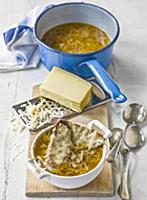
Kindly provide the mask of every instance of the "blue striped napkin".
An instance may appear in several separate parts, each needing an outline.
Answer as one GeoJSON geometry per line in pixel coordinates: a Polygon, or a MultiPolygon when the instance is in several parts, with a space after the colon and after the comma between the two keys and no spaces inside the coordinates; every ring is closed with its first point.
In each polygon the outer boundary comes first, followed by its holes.
{"type": "Polygon", "coordinates": [[[50,5],[46,5],[41,7],[36,7],[28,13],[28,15],[21,21],[15,25],[11,28],[0,35],[0,72],[8,72],[12,71],[23,70],[31,68],[36,68],[39,66],[40,60],[38,46],[34,38],[32,30],[34,26],[36,20],[39,15],[46,9],[52,6],[50,5]]]}

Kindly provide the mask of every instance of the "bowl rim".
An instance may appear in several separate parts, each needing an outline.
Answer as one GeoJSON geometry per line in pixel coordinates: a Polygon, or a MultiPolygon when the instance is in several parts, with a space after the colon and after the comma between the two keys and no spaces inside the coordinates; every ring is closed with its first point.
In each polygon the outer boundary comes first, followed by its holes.
{"type": "Polygon", "coordinates": [[[53,52],[61,54],[67,56],[77,56],[81,57],[82,56],[93,55],[97,53],[102,52],[110,47],[115,43],[119,36],[120,32],[120,26],[117,19],[114,16],[111,12],[102,7],[98,6],[94,4],[82,2],[72,2],[68,3],[60,3],[56,5],[52,5],[52,6],[44,10],[37,18],[34,25],[33,31],[36,41],[49,50],[53,52]],[[108,45],[101,49],[93,52],[77,54],[73,53],[70,53],[58,50],[49,46],[40,39],[39,38],[37,35],[37,28],[39,21],[44,14],[50,10],[54,8],[66,5],[71,5],[69,4],[81,5],[79,4],[84,4],[84,5],[93,7],[97,8],[101,10],[110,16],[115,22],[117,27],[117,31],[115,36],[113,40],[111,40],[111,41],[108,45]]]}
{"type": "MultiPolygon", "coordinates": [[[[91,170],[85,173],[80,175],[70,176],[63,176],[55,174],[52,173],[46,170],[44,170],[45,173],[49,175],[47,176],[53,176],[58,178],[73,179],[81,177],[88,175],[92,173],[104,163],[105,163],[106,159],[107,149],[106,141],[104,141],[103,146],[103,150],[102,157],[99,163],[91,170]]],[[[44,169],[42,168],[41,168],[37,161],[36,160],[34,154],[34,148],[35,144],[41,135],[45,134],[48,131],[54,127],[54,125],[53,125],[51,126],[50,126],[43,130],[39,133],[37,135],[33,141],[32,145],[31,146],[30,152],[31,156],[31,158],[34,162],[37,168],[44,169]]],[[[83,126],[87,127],[86,125],[79,123],[75,123],[78,124],[79,124],[83,126]]]]}

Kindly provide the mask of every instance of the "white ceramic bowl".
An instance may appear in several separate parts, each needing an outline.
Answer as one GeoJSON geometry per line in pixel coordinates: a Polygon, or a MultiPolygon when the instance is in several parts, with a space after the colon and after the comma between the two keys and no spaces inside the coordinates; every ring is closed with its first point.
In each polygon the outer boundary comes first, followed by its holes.
{"type": "MultiPolygon", "coordinates": [[[[50,127],[39,133],[33,142],[31,148],[31,157],[32,157],[28,162],[28,166],[31,171],[39,178],[42,179],[42,178],[46,178],[49,183],[55,186],[66,189],[73,189],[81,187],[87,184],[96,178],[98,174],[102,171],[103,168],[105,163],[107,151],[106,144],[104,141],[103,148],[103,152],[101,160],[96,167],[92,170],[84,174],[75,176],[61,176],[54,174],[51,173],[45,170],[40,168],[39,164],[36,162],[34,154],[34,147],[36,144],[36,143],[41,136],[43,134],[47,131],[53,127],[50,127]]],[[[92,120],[87,126],[89,127],[93,126],[93,125],[97,127],[103,132],[104,136],[105,140],[106,139],[111,136],[111,134],[110,130],[105,127],[102,123],[96,120],[92,120]]]]}

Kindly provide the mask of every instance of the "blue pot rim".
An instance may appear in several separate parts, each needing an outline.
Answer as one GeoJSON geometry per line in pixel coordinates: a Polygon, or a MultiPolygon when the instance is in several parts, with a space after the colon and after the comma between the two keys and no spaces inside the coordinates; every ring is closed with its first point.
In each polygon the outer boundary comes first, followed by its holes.
{"type": "Polygon", "coordinates": [[[93,4],[82,2],[71,2],[69,3],[63,3],[55,5],[53,5],[45,10],[40,14],[36,20],[33,31],[35,36],[35,39],[42,45],[46,48],[52,51],[53,52],[69,56],[84,56],[93,55],[100,52],[104,51],[110,47],[115,43],[119,36],[120,32],[120,27],[118,21],[114,16],[112,13],[105,9],[99,6],[93,4]],[[117,27],[117,32],[113,40],[105,47],[97,51],[92,52],[88,53],[79,54],[64,52],[53,48],[47,45],[42,41],[38,38],[37,33],[37,26],[40,19],[44,14],[45,13],[49,10],[53,9],[53,8],[62,6],[66,5],[70,5],[71,4],[76,4],[74,5],[84,4],[88,6],[95,7],[102,10],[108,14],[109,16],[113,18],[116,23],[117,27]]]}

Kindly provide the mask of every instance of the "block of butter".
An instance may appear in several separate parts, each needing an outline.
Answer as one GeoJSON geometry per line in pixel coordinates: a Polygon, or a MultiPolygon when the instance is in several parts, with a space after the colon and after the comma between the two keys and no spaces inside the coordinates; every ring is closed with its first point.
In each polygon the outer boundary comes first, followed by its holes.
{"type": "Polygon", "coordinates": [[[48,98],[57,102],[75,111],[80,112],[90,103],[92,92],[92,84],[79,77],[58,67],[54,67],[51,72],[49,72],[47,76],[43,82],[40,87],[40,95],[44,97],[48,98]]]}

